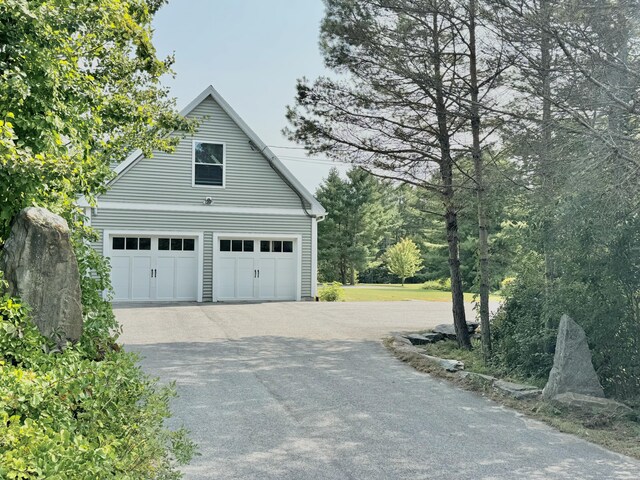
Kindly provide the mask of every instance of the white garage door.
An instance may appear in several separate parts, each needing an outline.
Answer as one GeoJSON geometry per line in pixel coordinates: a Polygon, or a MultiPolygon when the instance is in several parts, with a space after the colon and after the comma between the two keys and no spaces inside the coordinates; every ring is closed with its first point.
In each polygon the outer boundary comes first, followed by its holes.
{"type": "Polygon", "coordinates": [[[110,274],[115,293],[114,301],[197,301],[198,285],[198,277],[197,238],[177,236],[153,236],[133,235],[109,235],[109,253],[112,269],[110,274]]]}
{"type": "Polygon", "coordinates": [[[214,264],[214,296],[216,300],[224,301],[239,300],[298,300],[299,280],[299,264],[298,239],[226,238],[222,237],[216,239],[216,250],[214,264]]]}

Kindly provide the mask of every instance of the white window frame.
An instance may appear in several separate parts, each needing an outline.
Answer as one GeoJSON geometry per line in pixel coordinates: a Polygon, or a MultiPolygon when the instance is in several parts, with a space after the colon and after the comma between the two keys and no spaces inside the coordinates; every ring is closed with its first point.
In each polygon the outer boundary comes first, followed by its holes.
{"type": "Polygon", "coordinates": [[[226,186],[226,168],[227,160],[226,156],[227,150],[225,142],[218,141],[207,139],[192,139],[192,187],[196,188],[219,189],[224,189],[226,186]],[[195,179],[195,166],[196,164],[195,159],[196,143],[205,143],[209,144],[222,145],[223,149],[222,177],[222,185],[206,185],[196,184],[195,179]]]}

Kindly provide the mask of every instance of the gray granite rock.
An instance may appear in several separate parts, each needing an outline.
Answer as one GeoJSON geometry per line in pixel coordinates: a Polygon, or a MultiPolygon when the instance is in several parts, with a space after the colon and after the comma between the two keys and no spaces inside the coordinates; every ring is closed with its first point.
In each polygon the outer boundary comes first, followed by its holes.
{"type": "Polygon", "coordinates": [[[600,412],[606,412],[616,414],[623,414],[632,412],[632,409],[626,405],[613,400],[600,397],[597,397],[570,392],[559,394],[551,398],[551,402],[570,407],[600,412]]]}
{"type": "Polygon", "coordinates": [[[558,333],[553,366],[547,383],[543,390],[543,398],[549,399],[561,394],[569,392],[598,397],[604,397],[604,392],[594,369],[591,355],[584,330],[567,315],[563,315],[560,322],[558,333]]]}
{"type": "Polygon", "coordinates": [[[398,335],[394,335],[393,338],[393,343],[396,345],[413,345],[411,341],[407,338],[404,336],[398,335]]]}
{"type": "MultiPolygon", "coordinates": [[[[453,324],[441,324],[432,329],[434,333],[438,333],[444,336],[445,338],[455,340],[456,338],[455,328],[453,324]]],[[[468,333],[473,334],[477,328],[478,328],[479,324],[474,322],[467,322],[468,333]]]]}
{"type": "Polygon", "coordinates": [[[427,344],[434,343],[443,339],[445,339],[443,335],[439,333],[426,333],[422,334],[408,334],[403,337],[407,339],[414,345],[423,345],[427,344]]]}
{"type": "Polygon", "coordinates": [[[493,383],[493,387],[500,393],[520,400],[538,398],[542,393],[540,389],[534,386],[510,382],[502,380],[497,380],[493,383]]]}
{"type": "Polygon", "coordinates": [[[67,340],[77,341],[82,334],[83,320],[81,300],[80,279],[77,262],[70,239],[70,234],[67,222],[61,217],[43,208],[30,207],[21,211],[15,219],[9,236],[0,257],[0,269],[4,272],[9,294],[21,298],[32,310],[32,319],[42,334],[55,339],[61,347],[67,340]]]}
{"type": "Polygon", "coordinates": [[[404,337],[410,341],[412,345],[424,345],[428,343],[431,343],[428,339],[423,336],[419,334],[409,334],[404,337]]]}
{"type": "Polygon", "coordinates": [[[426,338],[428,341],[428,343],[434,343],[442,340],[446,337],[440,333],[432,332],[434,333],[425,333],[421,335],[426,338]]]}
{"type": "Polygon", "coordinates": [[[425,354],[421,354],[422,357],[426,359],[432,363],[437,365],[443,369],[450,372],[456,372],[464,369],[464,363],[458,360],[444,359],[425,354]]]}

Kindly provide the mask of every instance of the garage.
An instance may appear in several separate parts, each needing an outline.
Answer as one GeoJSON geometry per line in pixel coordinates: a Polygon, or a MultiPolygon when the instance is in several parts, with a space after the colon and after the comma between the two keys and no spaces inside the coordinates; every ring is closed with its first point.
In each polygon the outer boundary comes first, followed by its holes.
{"type": "Polygon", "coordinates": [[[273,237],[252,235],[236,235],[224,236],[214,235],[214,301],[249,301],[253,300],[270,301],[299,300],[301,280],[300,261],[300,237],[273,237]]]}
{"type": "Polygon", "coordinates": [[[117,232],[105,234],[105,255],[110,258],[112,285],[115,293],[114,301],[201,301],[201,271],[199,257],[201,239],[198,235],[178,234],[160,234],[154,235],[146,233],[117,232]]]}

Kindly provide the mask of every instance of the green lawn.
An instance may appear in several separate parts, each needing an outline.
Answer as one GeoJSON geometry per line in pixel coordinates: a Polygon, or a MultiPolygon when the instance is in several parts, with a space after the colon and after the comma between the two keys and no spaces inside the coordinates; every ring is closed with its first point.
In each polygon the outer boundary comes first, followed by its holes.
{"type": "MultiPolygon", "coordinates": [[[[425,290],[421,288],[422,284],[407,284],[404,287],[398,284],[377,284],[373,285],[365,284],[354,287],[344,287],[345,301],[394,301],[413,300],[436,301],[451,301],[451,293],[447,291],[425,290]]],[[[465,301],[472,302],[474,294],[465,294],[465,301]]],[[[492,300],[499,298],[492,296],[492,300]]]]}

